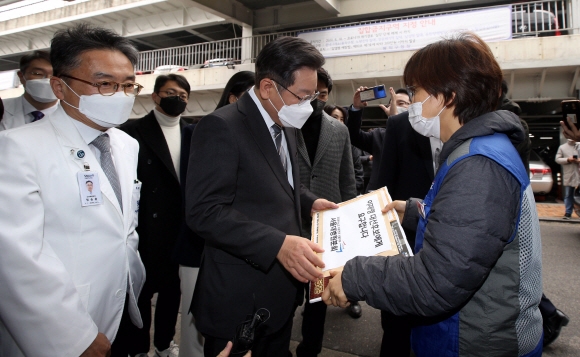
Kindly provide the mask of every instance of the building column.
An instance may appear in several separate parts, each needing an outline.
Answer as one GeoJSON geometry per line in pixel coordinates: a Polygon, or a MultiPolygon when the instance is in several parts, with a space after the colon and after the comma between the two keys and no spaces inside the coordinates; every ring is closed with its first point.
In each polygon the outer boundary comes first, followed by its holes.
{"type": "Polygon", "coordinates": [[[251,63],[253,59],[252,56],[253,40],[252,35],[253,37],[253,30],[251,26],[244,24],[242,27],[241,60],[242,65],[246,63],[251,63]]]}

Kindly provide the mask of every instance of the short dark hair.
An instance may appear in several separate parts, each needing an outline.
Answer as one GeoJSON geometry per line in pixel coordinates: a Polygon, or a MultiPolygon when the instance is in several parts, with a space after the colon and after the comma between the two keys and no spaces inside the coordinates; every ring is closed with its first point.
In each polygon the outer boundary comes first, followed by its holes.
{"type": "Polygon", "coordinates": [[[229,104],[229,96],[232,94],[237,97],[238,97],[250,88],[255,84],[255,76],[254,72],[248,71],[241,71],[234,74],[229,80],[226,85],[219,101],[217,105],[216,110],[224,106],[229,104]]]}
{"type": "Polygon", "coordinates": [[[255,83],[259,84],[262,79],[267,78],[272,78],[284,87],[289,87],[293,85],[295,80],[295,72],[304,67],[317,70],[324,65],[325,60],[321,53],[312,45],[304,39],[293,37],[280,37],[269,43],[261,50],[256,59],[255,65],[256,75],[255,83]]]}
{"type": "Polygon", "coordinates": [[[400,88],[395,91],[395,94],[404,94],[408,96],[409,98],[409,94],[408,91],[404,88],[400,88]]]}
{"type": "Polygon", "coordinates": [[[343,113],[344,123],[346,124],[348,120],[348,113],[346,109],[344,107],[340,106],[327,105],[324,107],[324,111],[330,116],[332,116],[332,112],[337,109],[341,111],[342,115],[343,113]]]}
{"type": "Polygon", "coordinates": [[[458,117],[460,123],[464,124],[471,120],[488,112],[494,111],[498,103],[503,75],[501,69],[489,47],[484,41],[475,34],[467,32],[454,37],[430,44],[414,53],[409,60],[404,70],[404,83],[423,89],[430,95],[442,95],[447,106],[455,106],[453,115],[458,117]]]}
{"type": "Polygon", "coordinates": [[[30,65],[32,61],[37,60],[39,59],[44,60],[49,63],[51,63],[49,52],[37,50],[29,54],[27,54],[21,57],[19,63],[19,68],[22,73],[23,73],[27,70],[30,65]]]}
{"type": "Polygon", "coordinates": [[[330,94],[332,90],[333,86],[333,82],[329,74],[325,69],[321,67],[317,71],[317,78],[318,82],[322,82],[328,90],[329,95],[330,94]]]}
{"type": "Polygon", "coordinates": [[[508,88],[507,81],[504,79],[501,84],[501,91],[503,96],[507,96],[508,90],[508,88]]]}
{"type": "Polygon", "coordinates": [[[156,78],[154,86],[154,92],[158,94],[161,88],[169,81],[175,81],[180,88],[184,89],[187,93],[189,99],[190,91],[190,84],[184,76],[176,74],[171,73],[166,75],[160,75],[156,78]]]}
{"type": "Polygon", "coordinates": [[[50,61],[53,67],[54,76],[59,76],[63,74],[67,74],[70,70],[77,68],[80,64],[79,56],[86,51],[103,49],[108,50],[115,50],[124,54],[135,68],[138,61],[138,52],[134,45],[127,39],[110,30],[102,28],[94,27],[86,23],[82,23],[73,27],[57,31],[51,41],[51,46],[50,61]]]}
{"type": "Polygon", "coordinates": [[[84,183],[87,184],[89,183],[93,184],[93,182],[89,180],[88,180],[84,183]]]}

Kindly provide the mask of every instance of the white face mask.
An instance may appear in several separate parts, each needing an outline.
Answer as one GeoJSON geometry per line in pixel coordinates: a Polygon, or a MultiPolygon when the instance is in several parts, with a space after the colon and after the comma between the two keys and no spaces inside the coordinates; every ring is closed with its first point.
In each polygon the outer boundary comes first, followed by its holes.
{"type": "Polygon", "coordinates": [[[408,111],[408,109],[404,107],[397,106],[396,109],[397,107],[397,114],[400,114],[408,111]]]}
{"type": "Polygon", "coordinates": [[[78,108],[70,104],[63,100],[62,101],[71,107],[77,109],[89,119],[101,127],[109,128],[124,124],[128,119],[134,104],[135,96],[127,96],[124,92],[120,91],[111,96],[104,96],[98,93],[91,95],[79,95],[63,81],[68,88],[76,95],[80,98],[79,104],[78,108]]]}
{"type": "Polygon", "coordinates": [[[35,100],[42,103],[47,103],[52,102],[57,100],[57,98],[54,94],[50,85],[50,78],[45,78],[43,79],[26,80],[25,85],[25,89],[28,94],[35,100]]]}
{"type": "Polygon", "coordinates": [[[445,105],[438,114],[434,117],[428,119],[422,116],[422,105],[432,96],[428,96],[423,102],[418,102],[411,104],[408,108],[409,116],[409,120],[414,130],[420,134],[427,137],[434,137],[440,139],[440,118],[439,116],[446,107],[445,105]]]}
{"type": "Polygon", "coordinates": [[[295,104],[289,106],[285,104],[276,86],[274,86],[279,96],[284,104],[282,108],[278,111],[273,104],[270,99],[268,99],[274,108],[278,112],[278,116],[280,120],[285,127],[293,127],[297,129],[301,129],[301,128],[313,112],[313,107],[309,103],[295,104]]]}

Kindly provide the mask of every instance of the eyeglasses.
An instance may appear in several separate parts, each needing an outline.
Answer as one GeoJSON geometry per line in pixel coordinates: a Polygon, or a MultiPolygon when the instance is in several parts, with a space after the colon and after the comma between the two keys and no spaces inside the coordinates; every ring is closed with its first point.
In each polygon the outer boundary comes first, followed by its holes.
{"type": "Polygon", "coordinates": [[[305,103],[314,101],[319,95],[320,94],[317,90],[315,93],[301,97],[297,95],[281,84],[276,81],[272,80],[273,81],[280,86],[286,90],[298,99],[299,101],[298,105],[301,105],[305,103]]]}
{"type": "Polygon", "coordinates": [[[140,84],[134,83],[119,83],[111,81],[102,81],[94,83],[81,79],[68,75],[62,75],[60,76],[76,80],[90,85],[97,88],[99,93],[104,96],[112,96],[117,92],[119,88],[122,88],[125,95],[130,96],[134,96],[138,95],[143,88],[140,84]]]}
{"type": "Polygon", "coordinates": [[[185,101],[187,101],[189,97],[188,94],[183,93],[178,95],[177,92],[170,90],[166,90],[168,91],[159,91],[159,93],[164,93],[169,97],[177,96],[178,97],[182,100],[185,101]]]}
{"type": "Polygon", "coordinates": [[[50,78],[53,76],[51,75],[47,75],[46,73],[42,72],[32,71],[31,73],[30,71],[30,76],[34,77],[34,79],[45,79],[50,78]]]}
{"type": "Polygon", "coordinates": [[[411,86],[407,85],[406,88],[409,98],[410,101],[413,102],[413,98],[415,94],[416,90],[416,88],[415,86],[411,86]]]}

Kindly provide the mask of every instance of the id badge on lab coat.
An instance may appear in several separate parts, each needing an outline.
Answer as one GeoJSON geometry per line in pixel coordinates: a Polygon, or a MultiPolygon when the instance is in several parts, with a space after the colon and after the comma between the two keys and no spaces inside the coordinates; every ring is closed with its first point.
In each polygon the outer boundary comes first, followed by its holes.
{"type": "Polygon", "coordinates": [[[81,204],[84,207],[89,206],[98,205],[103,203],[102,198],[100,186],[99,177],[97,172],[87,171],[82,171],[77,174],[78,181],[80,194],[81,204]]]}

